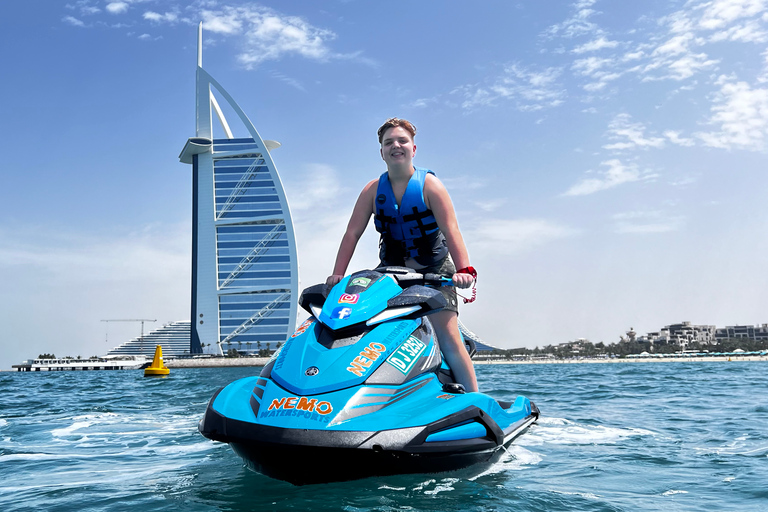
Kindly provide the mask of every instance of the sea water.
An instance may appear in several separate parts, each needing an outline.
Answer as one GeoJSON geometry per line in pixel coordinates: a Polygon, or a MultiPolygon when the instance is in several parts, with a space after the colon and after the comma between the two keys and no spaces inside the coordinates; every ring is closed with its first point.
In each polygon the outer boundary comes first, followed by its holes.
{"type": "MultiPolygon", "coordinates": [[[[196,430],[211,394],[230,381],[259,372],[257,368],[176,369],[166,378],[144,378],[141,371],[0,373],[0,510],[92,511],[219,510],[466,511],[768,511],[768,365],[761,362],[662,362],[654,363],[502,365],[477,366],[480,388],[497,398],[509,400],[521,393],[531,398],[542,410],[541,420],[515,441],[499,463],[479,474],[471,470],[435,475],[403,475],[332,484],[298,487],[251,472],[226,445],[204,439],[196,430]]],[[[322,470],[334,460],[298,459],[293,463],[322,470]]]]}

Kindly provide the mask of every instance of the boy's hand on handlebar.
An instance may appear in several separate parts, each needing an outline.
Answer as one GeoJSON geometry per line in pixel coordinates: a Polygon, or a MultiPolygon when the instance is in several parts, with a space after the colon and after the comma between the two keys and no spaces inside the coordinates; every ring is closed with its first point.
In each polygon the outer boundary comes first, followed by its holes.
{"type": "Polygon", "coordinates": [[[452,276],[452,280],[455,286],[459,288],[469,288],[474,283],[475,279],[472,275],[464,273],[456,273],[452,276]]]}
{"type": "Polygon", "coordinates": [[[326,285],[330,286],[334,286],[343,279],[344,275],[332,275],[328,277],[326,281],[326,285]]]}

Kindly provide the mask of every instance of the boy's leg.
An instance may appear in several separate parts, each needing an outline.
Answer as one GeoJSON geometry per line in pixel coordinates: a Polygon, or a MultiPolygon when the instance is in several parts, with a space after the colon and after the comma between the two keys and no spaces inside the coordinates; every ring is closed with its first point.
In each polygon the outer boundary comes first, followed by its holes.
{"type": "Polygon", "coordinates": [[[457,313],[443,310],[429,316],[434,328],[439,343],[447,363],[450,367],[457,381],[464,386],[467,392],[476,392],[478,389],[474,367],[462,341],[458,326],[457,313]]]}

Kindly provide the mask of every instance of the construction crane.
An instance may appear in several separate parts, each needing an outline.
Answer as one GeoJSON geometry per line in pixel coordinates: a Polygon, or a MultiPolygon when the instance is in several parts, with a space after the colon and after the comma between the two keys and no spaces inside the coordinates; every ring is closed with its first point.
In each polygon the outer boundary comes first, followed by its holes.
{"type": "Polygon", "coordinates": [[[143,340],[144,326],[144,322],[156,322],[156,319],[105,319],[101,322],[141,322],[141,326],[140,347],[140,351],[144,352],[143,351],[143,340]]]}

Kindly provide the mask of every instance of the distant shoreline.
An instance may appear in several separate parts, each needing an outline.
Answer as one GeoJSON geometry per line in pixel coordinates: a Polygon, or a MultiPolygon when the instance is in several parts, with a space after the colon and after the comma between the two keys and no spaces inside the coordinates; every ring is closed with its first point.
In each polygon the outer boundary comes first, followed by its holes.
{"type": "Polygon", "coordinates": [[[582,364],[595,363],[599,364],[614,363],[663,363],[686,362],[723,362],[758,361],[768,362],[768,356],[718,356],[696,357],[653,358],[624,358],[602,359],[559,359],[537,360],[524,360],[520,361],[510,360],[499,360],[473,361],[474,365],[483,364],[582,364]]]}
{"type": "MultiPolygon", "coordinates": [[[[472,362],[476,365],[493,365],[550,364],[585,364],[654,363],[694,362],[698,363],[715,362],[740,362],[744,361],[757,362],[768,362],[768,356],[748,355],[750,356],[722,356],[662,358],[658,357],[638,358],[588,359],[556,359],[534,360],[476,360],[472,362]]],[[[170,359],[165,361],[166,366],[171,369],[198,368],[247,367],[263,367],[271,359],[267,357],[243,357],[241,358],[196,358],[170,359]]],[[[16,369],[0,369],[0,372],[16,372],[16,369]]]]}
{"type": "MultiPolygon", "coordinates": [[[[665,363],[676,362],[708,362],[763,361],[768,362],[768,356],[751,356],[718,356],[694,357],[658,358],[654,357],[644,358],[583,359],[557,359],[535,360],[473,360],[474,365],[523,364],[575,364],[596,363],[600,364],[613,363],[648,363],[661,362],[665,363]]],[[[170,368],[242,367],[264,366],[270,358],[260,357],[244,357],[242,358],[211,358],[189,359],[176,359],[166,361],[166,365],[170,368]]]]}

